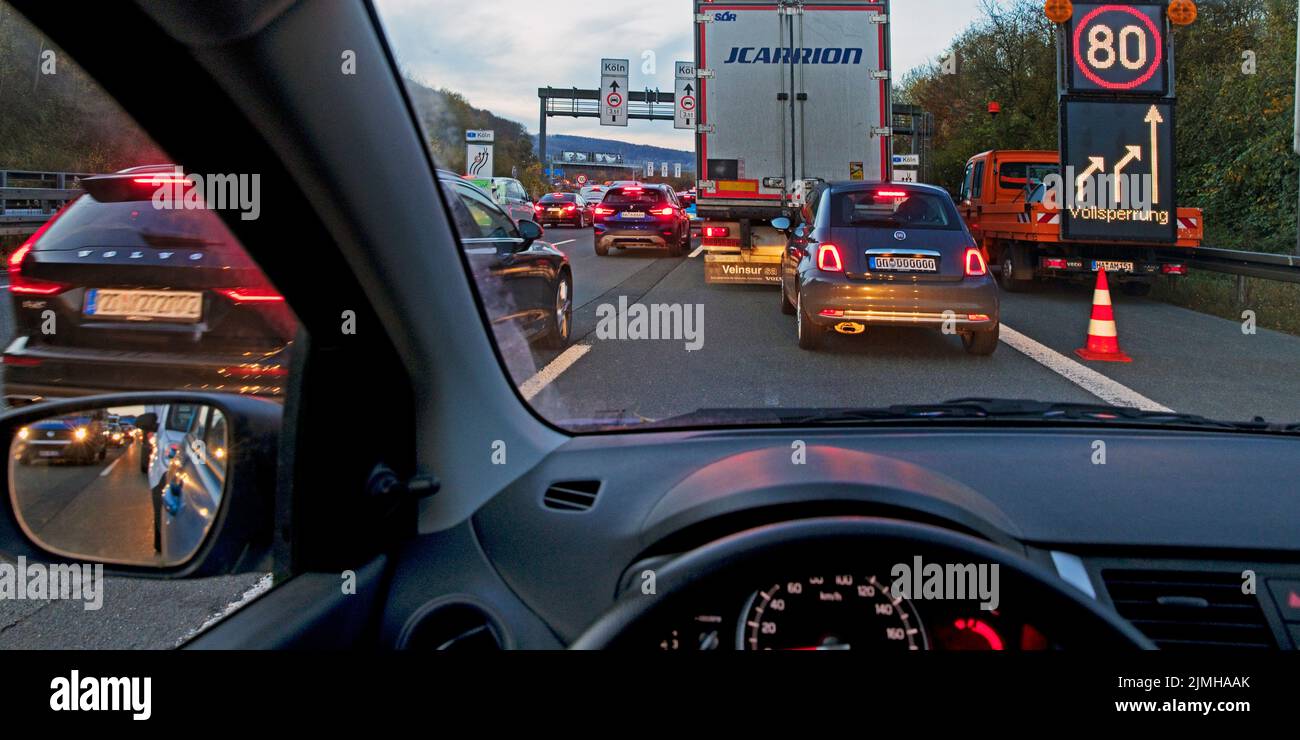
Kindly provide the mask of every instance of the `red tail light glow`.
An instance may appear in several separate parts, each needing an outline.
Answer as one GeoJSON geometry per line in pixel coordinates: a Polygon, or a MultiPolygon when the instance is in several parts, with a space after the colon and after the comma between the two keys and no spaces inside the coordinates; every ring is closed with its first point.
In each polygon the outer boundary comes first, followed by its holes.
{"type": "Polygon", "coordinates": [[[1044,258],[1042,263],[1045,268],[1052,269],[1066,269],[1068,266],[1067,261],[1063,258],[1044,258]]]}
{"type": "Polygon", "coordinates": [[[818,246],[817,257],[817,263],[818,269],[828,272],[843,272],[843,263],[838,249],[835,245],[829,244],[822,244],[818,246]]]}
{"type": "Polygon", "coordinates": [[[965,275],[970,277],[987,275],[987,266],[981,252],[977,249],[973,248],[967,248],[964,259],[965,269],[965,275]]]}
{"type": "Polygon", "coordinates": [[[1187,266],[1180,264],[1164,264],[1162,267],[1162,273],[1170,275],[1187,275],[1187,266]]]}
{"type": "Polygon", "coordinates": [[[905,191],[882,190],[876,192],[876,197],[893,198],[904,198],[908,197],[908,193],[905,191]]]}
{"type": "Polygon", "coordinates": [[[567,212],[572,212],[576,210],[576,205],[574,204],[570,204],[565,206],[564,210],[567,212]]]}
{"type": "Polygon", "coordinates": [[[601,216],[612,215],[615,211],[611,208],[601,207],[599,206],[595,208],[594,212],[596,216],[601,216]]]}
{"type": "Polygon", "coordinates": [[[217,291],[237,304],[248,303],[268,303],[281,302],[285,300],[283,296],[274,290],[269,288],[243,287],[219,290],[217,291]]]}
{"type": "Polygon", "coordinates": [[[656,210],[652,210],[651,213],[658,216],[673,216],[675,213],[675,209],[671,206],[656,210]]]}
{"type": "Polygon", "coordinates": [[[71,201],[41,226],[10,255],[8,265],[10,283],[9,288],[12,293],[31,295],[55,295],[66,290],[71,286],[62,283],[25,277],[22,273],[23,262],[34,246],[51,226],[71,204],[71,201]]]}
{"type": "Polygon", "coordinates": [[[730,227],[712,227],[706,226],[703,230],[703,236],[708,237],[728,237],[730,234],[730,227]]]}

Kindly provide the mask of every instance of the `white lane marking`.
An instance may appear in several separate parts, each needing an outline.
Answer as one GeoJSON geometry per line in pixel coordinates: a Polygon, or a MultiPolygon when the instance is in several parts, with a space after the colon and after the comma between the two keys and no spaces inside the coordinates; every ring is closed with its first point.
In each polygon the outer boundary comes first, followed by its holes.
{"type": "Polygon", "coordinates": [[[575,242],[576,238],[558,242],[553,242],[552,245],[556,247],[575,242]]]}
{"type": "Polygon", "coordinates": [[[273,584],[273,574],[267,573],[262,576],[236,600],[229,603],[217,613],[212,614],[199,626],[191,629],[176,642],[177,646],[183,644],[199,633],[218,623],[234,612],[246,605],[270,589],[273,584]]]}
{"type": "Polygon", "coordinates": [[[118,463],[122,460],[124,456],[119,456],[111,463],[103,469],[99,475],[99,477],[104,477],[108,475],[118,463]]]}
{"type": "Polygon", "coordinates": [[[1111,405],[1129,407],[1147,411],[1172,412],[1170,408],[1164,406],[1080,363],[1057,352],[1002,323],[1000,330],[1001,341],[1111,405]]]}
{"type": "Polygon", "coordinates": [[[704,246],[702,245],[694,250],[689,256],[689,258],[695,258],[704,250],[704,246]]]}
{"type": "Polygon", "coordinates": [[[548,385],[554,381],[578,360],[591,350],[591,344],[575,344],[564,351],[541,370],[520,386],[520,391],[526,400],[530,400],[548,385]]]}

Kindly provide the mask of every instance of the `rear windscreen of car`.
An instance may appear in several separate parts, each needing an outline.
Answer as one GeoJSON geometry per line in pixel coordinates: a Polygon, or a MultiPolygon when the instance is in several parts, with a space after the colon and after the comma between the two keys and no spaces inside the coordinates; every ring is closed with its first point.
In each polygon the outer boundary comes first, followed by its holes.
{"type": "Polygon", "coordinates": [[[662,191],[655,189],[636,189],[618,188],[608,192],[601,201],[603,205],[653,205],[665,202],[667,198],[662,191]]]}
{"type": "Polygon", "coordinates": [[[546,194],[540,201],[542,203],[549,203],[558,202],[569,203],[576,202],[576,195],[571,193],[546,194]]]}
{"type": "Polygon", "coordinates": [[[941,195],[926,192],[889,189],[873,189],[836,193],[831,204],[832,225],[837,227],[868,226],[878,225],[926,229],[960,229],[958,218],[948,199],[941,195]]]}
{"type": "Polygon", "coordinates": [[[116,247],[191,248],[217,251],[234,259],[240,251],[233,237],[215,213],[207,209],[157,207],[150,199],[113,202],[99,202],[89,195],[83,195],[71,204],[51,225],[34,246],[36,251],[69,250],[90,247],[116,247]]]}

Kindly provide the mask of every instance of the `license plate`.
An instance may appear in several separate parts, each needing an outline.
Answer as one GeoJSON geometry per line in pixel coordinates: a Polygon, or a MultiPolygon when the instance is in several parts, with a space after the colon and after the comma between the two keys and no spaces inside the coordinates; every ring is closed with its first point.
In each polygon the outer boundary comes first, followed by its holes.
{"type": "Polygon", "coordinates": [[[560,209],[550,209],[549,214],[553,216],[561,216],[564,212],[560,209]]]}
{"type": "Polygon", "coordinates": [[[646,213],[642,212],[628,211],[621,214],[621,218],[634,219],[641,219],[645,218],[646,213]]]}
{"type": "Polygon", "coordinates": [[[61,455],[61,451],[57,450],[43,450],[38,452],[38,457],[57,457],[61,455]]]}
{"type": "Polygon", "coordinates": [[[201,316],[203,294],[199,292],[183,291],[119,290],[113,289],[89,289],[86,294],[84,312],[87,317],[100,318],[117,318],[135,320],[147,320],[160,319],[191,322],[198,321],[201,316]]]}
{"type": "Polygon", "coordinates": [[[1104,269],[1108,272],[1125,272],[1130,273],[1134,272],[1134,263],[1129,261],[1103,261],[1093,260],[1091,270],[1095,272],[1104,269]]]}
{"type": "Polygon", "coordinates": [[[888,271],[937,272],[937,261],[933,258],[895,257],[873,257],[868,261],[872,270],[888,271]]]}

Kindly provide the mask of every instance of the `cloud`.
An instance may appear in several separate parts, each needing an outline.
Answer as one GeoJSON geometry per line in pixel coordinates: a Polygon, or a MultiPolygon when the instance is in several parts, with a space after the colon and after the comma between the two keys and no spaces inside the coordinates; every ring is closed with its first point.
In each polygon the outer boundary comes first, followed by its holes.
{"type": "MultiPolygon", "coordinates": [[[[693,59],[693,2],[684,0],[377,0],[376,6],[401,68],[432,87],[459,91],[474,105],[523,124],[536,134],[539,123],[539,86],[595,88],[599,83],[599,60],[603,57],[631,60],[631,89],[673,90],[674,61],[693,59]],[[655,74],[642,73],[646,52],[653,53],[655,74]]],[[[954,35],[977,16],[977,0],[895,0],[891,17],[895,74],[936,59],[954,35]]],[[[673,130],[668,122],[633,121],[628,128],[601,127],[595,119],[550,118],[547,133],[592,136],[691,150],[695,144],[690,132],[673,130]]]]}

